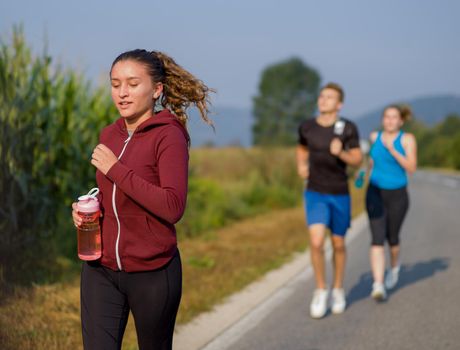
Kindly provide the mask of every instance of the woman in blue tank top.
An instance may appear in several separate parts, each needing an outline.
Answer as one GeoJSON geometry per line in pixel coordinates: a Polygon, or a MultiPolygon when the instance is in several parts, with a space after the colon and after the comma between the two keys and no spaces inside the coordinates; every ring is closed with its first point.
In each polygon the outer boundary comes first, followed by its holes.
{"type": "Polygon", "coordinates": [[[408,106],[400,105],[390,105],[384,109],[382,120],[382,131],[371,133],[370,137],[372,145],[370,153],[370,162],[371,173],[366,198],[366,204],[372,236],[372,243],[370,251],[370,260],[374,282],[372,288],[371,296],[378,301],[386,299],[387,290],[394,288],[398,280],[400,267],[399,257],[400,253],[399,236],[400,230],[409,206],[409,200],[407,190],[407,173],[412,173],[416,170],[417,158],[417,149],[415,137],[411,134],[403,132],[401,128],[411,115],[411,111],[408,106]],[[385,278],[385,259],[384,244],[387,240],[390,250],[390,265],[385,278]]]}

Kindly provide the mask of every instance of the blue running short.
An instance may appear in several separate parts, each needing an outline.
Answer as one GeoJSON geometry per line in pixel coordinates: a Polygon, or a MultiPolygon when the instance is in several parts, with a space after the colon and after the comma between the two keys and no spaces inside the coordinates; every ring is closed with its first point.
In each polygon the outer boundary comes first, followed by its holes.
{"type": "Polygon", "coordinates": [[[350,226],[351,218],[351,202],[349,194],[325,194],[309,190],[305,190],[304,195],[307,220],[308,225],[323,224],[331,230],[332,234],[341,236],[345,236],[347,230],[350,226]]]}

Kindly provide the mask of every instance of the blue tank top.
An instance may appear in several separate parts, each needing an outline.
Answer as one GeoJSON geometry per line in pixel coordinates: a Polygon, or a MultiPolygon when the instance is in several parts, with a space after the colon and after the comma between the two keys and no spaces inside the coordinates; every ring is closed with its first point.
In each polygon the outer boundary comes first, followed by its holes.
{"type": "MultiPolygon", "coordinates": [[[[407,185],[407,175],[404,169],[390,153],[383,144],[381,138],[382,132],[379,132],[375,141],[371,148],[370,155],[373,161],[373,167],[370,179],[370,183],[382,189],[396,189],[401,188],[407,185]]],[[[406,154],[402,145],[401,141],[403,134],[401,130],[393,144],[396,151],[405,156],[406,154]]]]}

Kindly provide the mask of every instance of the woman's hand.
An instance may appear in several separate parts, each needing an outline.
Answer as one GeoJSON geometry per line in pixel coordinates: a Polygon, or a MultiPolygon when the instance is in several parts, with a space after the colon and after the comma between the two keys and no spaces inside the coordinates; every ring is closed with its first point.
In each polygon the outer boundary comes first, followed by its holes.
{"type": "Polygon", "coordinates": [[[75,202],[73,203],[72,204],[72,216],[75,227],[79,227],[82,223],[83,222],[82,218],[78,215],[77,207],[77,203],[75,202]]]}
{"type": "Polygon", "coordinates": [[[110,149],[106,146],[102,144],[98,144],[94,149],[92,155],[91,164],[93,165],[105,175],[107,174],[110,169],[118,160],[118,159],[110,149]]]}
{"type": "Polygon", "coordinates": [[[390,141],[387,139],[382,135],[382,142],[384,146],[392,155],[394,151],[395,151],[393,141],[390,141]]]}
{"type": "MultiPolygon", "coordinates": [[[[74,224],[75,227],[80,227],[83,222],[83,221],[82,217],[78,214],[77,206],[77,202],[73,202],[75,203],[72,203],[72,217],[74,224]]],[[[100,213],[100,217],[103,217],[102,210],[100,213]]]]}

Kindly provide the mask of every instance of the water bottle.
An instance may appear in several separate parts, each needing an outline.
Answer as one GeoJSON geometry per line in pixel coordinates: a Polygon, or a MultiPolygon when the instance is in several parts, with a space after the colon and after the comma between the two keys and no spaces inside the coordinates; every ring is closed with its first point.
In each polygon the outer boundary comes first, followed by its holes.
{"type": "Polygon", "coordinates": [[[362,188],[363,184],[364,184],[365,170],[360,170],[356,179],[355,180],[355,187],[358,188],[362,188]]]}
{"type": "Polygon", "coordinates": [[[339,136],[340,136],[343,134],[345,127],[345,121],[338,119],[334,124],[334,130],[333,128],[334,135],[339,136]]]}
{"type": "Polygon", "coordinates": [[[82,224],[77,229],[78,252],[78,256],[81,260],[90,261],[99,259],[101,256],[101,234],[99,218],[100,216],[100,209],[99,202],[96,196],[99,192],[99,188],[93,188],[85,195],[78,197],[77,210],[78,214],[83,220],[82,224]]]}

